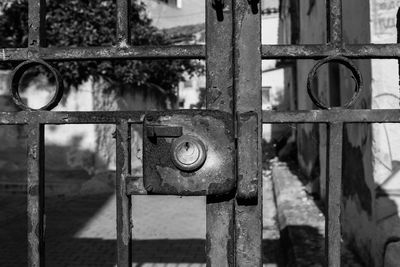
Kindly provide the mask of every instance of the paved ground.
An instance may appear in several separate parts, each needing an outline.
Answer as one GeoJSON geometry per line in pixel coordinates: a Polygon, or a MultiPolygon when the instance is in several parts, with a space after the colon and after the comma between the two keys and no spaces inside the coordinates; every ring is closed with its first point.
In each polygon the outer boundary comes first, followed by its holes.
{"type": "MultiPolygon", "coordinates": [[[[133,200],[133,266],[141,267],[146,266],[174,266],[178,267],[191,266],[205,266],[205,198],[195,197],[135,196],[133,200]]],[[[270,171],[263,171],[263,267],[283,266],[291,259],[296,261],[298,266],[323,266],[324,219],[315,202],[305,193],[304,188],[297,176],[293,174],[285,164],[275,165],[274,174],[280,177],[274,184],[276,195],[273,194],[273,179],[270,171]],[[291,244],[295,257],[281,251],[281,246],[286,244],[280,238],[280,226],[285,238],[289,233],[292,237],[291,244]],[[281,212],[277,212],[275,204],[276,199],[281,212]],[[279,226],[277,222],[278,216],[281,222],[279,226]],[[285,228],[285,223],[290,226],[285,228]]],[[[83,267],[88,266],[111,267],[115,266],[116,250],[116,231],[115,214],[116,200],[114,194],[99,194],[90,196],[51,197],[46,199],[46,266],[54,267],[83,267]]],[[[0,196],[0,267],[26,266],[26,195],[17,195],[0,196]]],[[[344,250],[344,266],[361,266],[344,250]]]]}
{"type": "MultiPolygon", "coordinates": [[[[133,199],[133,220],[134,226],[133,233],[134,239],[133,248],[134,262],[133,266],[193,266],[205,266],[205,198],[153,197],[139,196],[133,199]]],[[[111,195],[93,195],[82,197],[55,197],[46,199],[46,266],[101,266],[108,267],[115,266],[116,249],[115,214],[115,197],[111,195]]],[[[0,266],[26,266],[26,220],[25,211],[26,203],[24,195],[0,197],[0,266]]],[[[274,266],[274,253],[277,247],[276,236],[271,229],[266,229],[266,236],[273,239],[264,240],[265,249],[265,266],[274,266]],[[272,253],[272,256],[267,256],[267,252],[272,253]]]]}
{"type": "MultiPolygon", "coordinates": [[[[324,266],[325,256],[324,248],[325,242],[325,218],[322,212],[322,203],[306,193],[305,186],[298,177],[297,167],[293,164],[288,164],[280,162],[273,162],[272,175],[274,186],[277,205],[279,226],[281,229],[283,246],[287,248],[285,251],[285,261],[284,265],[302,267],[320,267],[324,266]]],[[[342,243],[341,250],[341,261],[342,266],[361,267],[363,266],[357,257],[342,243]]]]}
{"type": "MultiPolygon", "coordinates": [[[[205,226],[205,211],[204,200],[200,198],[181,199],[176,197],[135,197],[134,202],[134,226],[133,234],[135,239],[133,244],[136,266],[179,266],[200,266],[205,262],[204,248],[205,226]]],[[[46,266],[114,266],[116,253],[115,210],[115,197],[111,195],[95,195],[95,196],[60,198],[51,198],[46,200],[46,266]]],[[[22,266],[26,265],[25,257],[26,253],[26,218],[23,212],[26,204],[23,196],[0,198],[0,256],[0,266],[22,266]]]]}
{"type": "MultiPolygon", "coordinates": [[[[205,199],[200,197],[188,198],[153,196],[138,196],[133,198],[133,267],[155,266],[164,267],[168,266],[185,267],[205,266],[205,199]]],[[[111,267],[115,266],[116,251],[115,210],[116,202],[114,194],[99,194],[98,195],[67,197],[51,197],[46,199],[46,266],[51,267],[65,266],[82,267],[88,266],[111,267]]],[[[290,172],[286,165],[279,165],[283,178],[278,181],[288,180],[288,185],[280,186],[281,182],[275,182],[276,200],[287,216],[282,221],[294,220],[289,227],[295,241],[292,245],[296,255],[297,266],[323,266],[324,219],[313,200],[305,194],[304,189],[296,175],[290,172]],[[289,193],[283,194],[283,190],[278,188],[283,188],[289,193]]],[[[24,195],[0,196],[0,267],[17,267],[26,266],[26,200],[24,195]]],[[[263,267],[284,266],[284,262],[290,261],[291,256],[281,251],[281,245],[285,245],[280,238],[280,232],[276,221],[279,217],[275,205],[271,171],[263,171],[263,267]]],[[[346,259],[344,266],[359,266],[348,253],[344,253],[346,259]]],[[[288,231],[283,231],[285,237],[288,231]]],[[[281,221],[280,227],[284,227],[281,221]]]]}

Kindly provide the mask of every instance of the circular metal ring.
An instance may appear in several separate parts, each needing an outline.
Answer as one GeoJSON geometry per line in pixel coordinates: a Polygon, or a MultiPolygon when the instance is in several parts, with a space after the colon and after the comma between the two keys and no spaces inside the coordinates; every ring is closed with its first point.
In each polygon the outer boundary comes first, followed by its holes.
{"type": "Polygon", "coordinates": [[[331,56],[317,62],[317,63],[308,74],[307,85],[307,90],[308,94],[313,102],[316,106],[322,109],[331,109],[331,107],[320,101],[314,94],[312,88],[312,82],[316,75],[319,68],[326,63],[335,62],[345,66],[350,70],[356,83],[355,89],[354,93],[352,97],[342,108],[348,108],[352,106],[358,98],[363,88],[363,82],[362,77],[356,66],[355,66],[353,62],[346,58],[341,56],[331,56]]]}
{"type": "Polygon", "coordinates": [[[36,59],[34,60],[28,60],[23,62],[15,68],[11,74],[10,83],[10,89],[12,94],[13,100],[16,105],[23,110],[47,110],[49,111],[56,107],[62,98],[64,90],[62,78],[60,73],[56,69],[46,62],[40,59],[36,59]],[[48,104],[38,109],[34,109],[28,106],[22,100],[19,93],[19,83],[24,73],[30,68],[36,66],[44,66],[48,70],[54,75],[55,79],[56,90],[54,95],[48,104]]]}

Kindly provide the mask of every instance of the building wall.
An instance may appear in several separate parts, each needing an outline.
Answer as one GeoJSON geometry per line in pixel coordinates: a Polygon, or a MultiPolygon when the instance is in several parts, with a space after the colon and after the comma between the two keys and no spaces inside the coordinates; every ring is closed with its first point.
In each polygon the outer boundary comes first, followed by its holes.
{"type": "MultiPolygon", "coordinates": [[[[298,162],[304,176],[307,177],[309,182],[307,186],[309,191],[313,193],[317,191],[319,186],[319,175],[322,173],[321,168],[321,163],[319,159],[320,151],[320,140],[319,130],[320,126],[316,124],[302,124],[297,126],[297,136],[298,162]]],[[[299,38],[298,43],[303,44],[317,44],[324,43],[326,39],[325,5],[324,1],[315,1],[314,5],[311,5],[312,1],[299,1],[299,38]]],[[[297,94],[297,110],[307,110],[315,108],[308,95],[306,87],[308,73],[316,62],[312,60],[296,60],[297,94]]],[[[327,73],[327,69],[321,69],[320,74],[313,84],[316,92],[323,102],[329,100],[327,95],[323,88],[326,88],[329,82],[327,73]]]]}
{"type": "MultiPolygon", "coordinates": [[[[343,191],[342,214],[342,231],[345,242],[352,247],[365,262],[367,266],[398,266],[400,252],[399,248],[400,227],[398,209],[400,200],[395,192],[399,192],[400,186],[399,164],[400,152],[396,147],[399,143],[399,126],[392,124],[347,124],[344,129],[343,152],[343,191]]],[[[399,1],[371,0],[343,1],[343,24],[345,43],[394,43],[396,39],[395,19],[398,6],[400,5],[399,1]]],[[[398,68],[397,61],[391,60],[355,60],[364,80],[364,91],[354,107],[358,109],[373,108],[398,108],[399,103],[398,82],[398,68]]],[[[298,128],[298,155],[300,167],[307,176],[312,176],[312,169],[316,169],[320,184],[320,192],[323,198],[325,194],[326,152],[326,128],[322,126],[316,127],[305,125],[298,128]]],[[[343,105],[352,95],[355,86],[352,77],[344,67],[327,67],[320,72],[318,80],[314,82],[321,100],[327,103],[343,105]]],[[[325,2],[311,1],[299,1],[300,43],[305,44],[324,43],[326,39],[325,32],[325,2]]],[[[298,109],[313,109],[306,92],[306,76],[315,62],[302,60],[297,62],[297,79],[288,70],[285,75],[285,85],[296,79],[298,90],[298,109]]],[[[283,24],[286,31],[290,27],[284,19],[283,24]]],[[[288,0],[281,3],[294,2],[288,0]]]]}
{"type": "MultiPolygon", "coordinates": [[[[69,124],[71,125],[47,125],[45,130],[47,183],[52,186],[54,182],[65,185],[46,189],[49,194],[73,194],[80,193],[84,188],[84,193],[97,193],[104,190],[113,191],[116,152],[114,135],[115,125],[69,124]],[[84,174],[78,179],[68,177],[70,171],[82,170],[84,174]],[[51,173],[65,171],[66,177],[61,178],[51,173]]],[[[166,99],[157,91],[147,91],[131,88],[117,88],[109,91],[110,85],[105,82],[90,80],[79,86],[78,90],[71,89],[69,93],[65,94],[62,101],[53,111],[106,111],[129,110],[160,110],[168,108],[166,99]]],[[[2,154],[9,157],[0,157],[0,174],[2,168],[10,165],[10,161],[15,162],[15,166],[26,166],[25,151],[26,139],[22,127],[12,126],[0,127],[0,133],[3,143],[0,147],[2,154]]],[[[31,84],[21,95],[29,106],[37,108],[49,101],[52,96],[52,87],[45,83],[36,82],[31,84]]],[[[142,127],[134,125],[131,130],[133,156],[131,164],[134,175],[142,175],[142,127]]],[[[5,84],[0,84],[0,103],[1,111],[17,111],[17,107],[13,103],[5,84]]],[[[7,81],[8,72],[4,72],[3,78],[7,81]]],[[[0,182],[7,183],[4,179],[0,176],[0,182]]],[[[16,183],[10,179],[9,183],[16,183]]]]}
{"type": "MultiPolygon", "coordinates": [[[[283,81],[284,76],[283,75],[284,70],[276,67],[277,61],[275,60],[262,60],[262,79],[263,97],[262,108],[266,110],[276,109],[285,110],[289,109],[285,100],[288,99],[284,90],[283,81]]],[[[279,14],[262,14],[261,26],[262,34],[261,32],[262,44],[278,44],[279,14]]],[[[287,125],[279,125],[263,124],[263,131],[262,135],[264,140],[272,145],[277,142],[282,138],[286,140],[290,133],[287,129],[287,125]]],[[[261,5],[263,10],[268,8],[274,6],[271,2],[268,3],[264,1],[261,5]]]]}
{"type": "Polygon", "coordinates": [[[205,23],[205,1],[191,0],[144,0],[143,2],[146,4],[149,16],[153,21],[154,26],[161,29],[174,27],[178,26],[194,24],[205,23]]]}
{"type": "MultiPolygon", "coordinates": [[[[378,243],[373,252],[376,255],[385,255],[385,266],[396,266],[400,260],[400,251],[399,247],[400,243],[400,223],[399,214],[400,200],[398,192],[400,192],[400,177],[399,172],[400,152],[399,148],[400,138],[399,134],[400,128],[398,124],[374,124],[372,128],[372,148],[373,162],[372,162],[374,182],[373,192],[374,200],[373,204],[374,208],[373,218],[376,224],[375,232],[377,233],[376,239],[378,243]]],[[[371,104],[372,108],[377,109],[390,108],[395,109],[399,108],[398,62],[395,60],[371,60],[372,82],[372,87],[371,104]]],[[[370,13],[371,43],[396,43],[396,15],[397,11],[400,6],[400,2],[393,0],[370,0],[370,13]]]]}

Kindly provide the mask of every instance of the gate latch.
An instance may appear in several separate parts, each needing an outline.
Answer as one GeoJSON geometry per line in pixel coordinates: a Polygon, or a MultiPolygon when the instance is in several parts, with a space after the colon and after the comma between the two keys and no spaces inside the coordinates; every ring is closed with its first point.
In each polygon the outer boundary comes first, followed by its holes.
{"type": "Polygon", "coordinates": [[[235,189],[236,182],[235,175],[235,157],[233,123],[231,115],[220,111],[181,110],[183,111],[152,112],[146,115],[144,121],[144,128],[143,180],[145,189],[151,194],[178,195],[218,195],[227,194],[235,189]]]}

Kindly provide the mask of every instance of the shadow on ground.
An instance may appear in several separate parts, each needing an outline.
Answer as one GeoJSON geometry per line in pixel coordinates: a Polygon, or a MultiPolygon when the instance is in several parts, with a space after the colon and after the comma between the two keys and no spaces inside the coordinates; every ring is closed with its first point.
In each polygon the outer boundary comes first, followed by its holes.
{"type": "MultiPolygon", "coordinates": [[[[114,219],[112,210],[100,216],[98,214],[107,204],[112,196],[104,194],[99,195],[72,197],[56,197],[46,198],[46,266],[82,266],[101,266],[108,267],[115,266],[116,260],[115,223],[109,225],[114,219]],[[83,236],[98,236],[104,238],[88,238],[83,236]]],[[[134,266],[146,266],[150,263],[156,263],[160,266],[171,264],[186,266],[205,266],[206,259],[205,252],[205,239],[154,239],[150,240],[133,240],[133,260],[134,266]]],[[[2,214],[0,221],[0,238],[1,242],[0,253],[0,266],[26,266],[27,245],[26,228],[27,223],[25,211],[26,205],[25,195],[0,196],[0,207],[2,214]]],[[[263,240],[263,260],[265,264],[274,264],[266,266],[275,266],[278,260],[279,240],[263,240]]]]}

